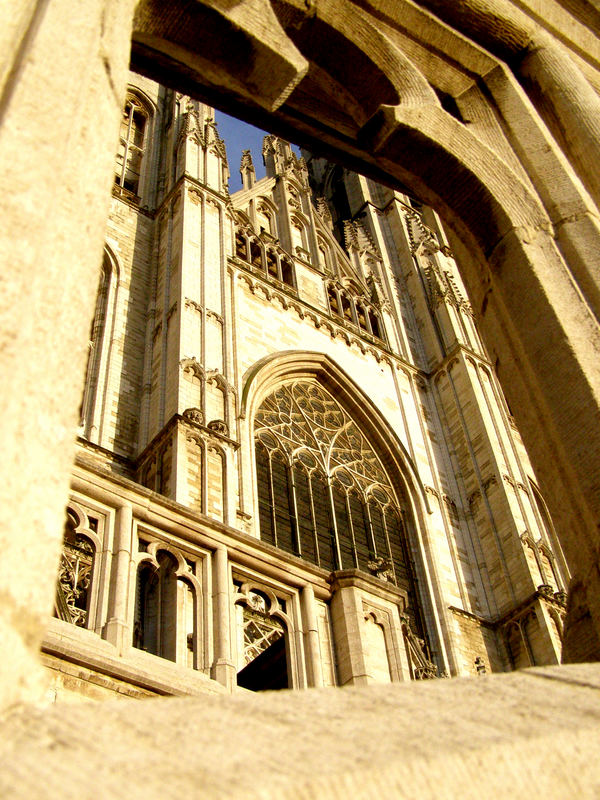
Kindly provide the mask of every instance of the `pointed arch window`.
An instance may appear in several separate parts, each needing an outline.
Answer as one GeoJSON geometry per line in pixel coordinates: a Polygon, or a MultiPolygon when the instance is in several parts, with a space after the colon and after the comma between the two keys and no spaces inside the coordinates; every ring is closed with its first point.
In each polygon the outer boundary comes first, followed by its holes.
{"type": "Polygon", "coordinates": [[[176,634],[177,600],[177,562],[170,553],[163,551],[157,557],[158,567],[149,563],[142,564],[139,570],[136,603],[134,646],[176,662],[177,639],[176,634]]]}
{"type": "Polygon", "coordinates": [[[95,531],[97,520],[88,517],[80,508],[68,506],[63,538],[63,542],[56,588],[54,616],[79,627],[93,627],[92,610],[92,595],[95,561],[98,543],[95,531]]]}
{"type": "Polygon", "coordinates": [[[294,650],[292,641],[290,620],[285,612],[286,604],[285,600],[276,596],[271,590],[248,583],[241,584],[236,580],[237,592],[234,598],[238,629],[238,644],[237,653],[238,669],[237,680],[238,686],[254,691],[282,689],[294,686],[294,650]]]}
{"type": "Polygon", "coordinates": [[[317,382],[299,380],[280,387],[263,401],[255,417],[255,437],[260,527],[262,539],[327,569],[358,569],[392,581],[408,592],[413,607],[409,612],[418,631],[422,629],[417,603],[416,583],[404,527],[402,509],[381,461],[358,426],[329,392],[317,382]]]}
{"type": "Polygon", "coordinates": [[[295,284],[294,279],[294,268],[291,259],[284,255],[282,255],[280,259],[281,278],[280,278],[282,282],[291,287],[294,287],[295,284]]]}
{"type": "Polygon", "coordinates": [[[264,269],[263,258],[263,251],[257,241],[251,238],[250,243],[250,263],[258,269],[264,269]]]}
{"type": "Polygon", "coordinates": [[[379,315],[373,309],[369,309],[368,314],[368,325],[372,334],[372,335],[380,339],[383,339],[382,328],[379,315]]]}
{"type": "Polygon", "coordinates": [[[198,564],[188,559],[176,548],[156,541],[147,543],[140,540],[136,588],[133,634],[133,646],[144,651],[195,669],[201,668],[201,615],[202,589],[196,573],[198,564]]]}
{"type": "Polygon", "coordinates": [[[137,97],[130,95],[126,100],[121,121],[119,144],[116,161],[115,176],[115,184],[138,199],[141,192],[142,163],[147,144],[150,113],[137,97]]]}
{"type": "Polygon", "coordinates": [[[235,253],[237,257],[242,259],[246,261],[248,260],[248,243],[247,238],[241,230],[237,230],[235,234],[235,253]]]}
{"type": "Polygon", "coordinates": [[[270,248],[266,248],[266,256],[267,274],[271,277],[278,279],[279,275],[277,260],[277,256],[275,252],[270,248]]]}
{"type": "Polygon", "coordinates": [[[337,288],[333,283],[327,283],[327,294],[330,312],[333,316],[343,319],[346,323],[356,326],[362,331],[385,342],[384,330],[380,315],[369,303],[364,297],[357,297],[358,287],[354,289],[354,293],[350,294],[337,288]]]}
{"type": "Polygon", "coordinates": [[[354,317],[352,311],[352,304],[350,299],[344,292],[340,292],[339,294],[341,301],[341,307],[342,315],[343,319],[350,323],[354,323],[354,317]]]}
{"type": "Polygon", "coordinates": [[[341,316],[340,306],[339,295],[337,291],[333,286],[329,285],[327,288],[328,300],[331,314],[337,316],[341,316]]]}

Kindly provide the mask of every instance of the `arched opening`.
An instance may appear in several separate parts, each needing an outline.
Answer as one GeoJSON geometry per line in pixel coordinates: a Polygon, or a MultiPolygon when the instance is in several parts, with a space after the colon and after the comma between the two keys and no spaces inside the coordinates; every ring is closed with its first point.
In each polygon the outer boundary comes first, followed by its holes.
{"type": "Polygon", "coordinates": [[[380,321],[378,314],[373,310],[369,308],[368,314],[369,324],[371,329],[371,333],[378,338],[383,339],[381,328],[380,321]]]}
{"type": "Polygon", "coordinates": [[[344,292],[340,292],[339,294],[341,301],[341,306],[342,316],[344,320],[350,323],[354,322],[352,311],[352,305],[350,300],[344,292]]]}
{"type": "Polygon", "coordinates": [[[339,297],[338,293],[333,286],[328,286],[327,292],[329,305],[330,313],[335,316],[341,316],[339,297]]]}
{"type": "Polygon", "coordinates": [[[286,256],[281,256],[280,260],[281,270],[281,280],[287,285],[293,288],[294,284],[294,273],[293,264],[291,260],[286,256]]]}
{"type": "Polygon", "coordinates": [[[255,239],[250,239],[250,263],[258,269],[262,270],[264,269],[263,262],[263,250],[255,239]]]}
{"type": "Polygon", "coordinates": [[[147,147],[148,136],[150,125],[150,112],[137,96],[130,94],[126,100],[121,121],[119,141],[115,170],[115,184],[138,201],[141,194],[141,183],[144,154],[147,147]]]}
{"type": "Polygon", "coordinates": [[[356,301],[355,308],[357,317],[357,321],[359,326],[361,330],[369,332],[369,328],[367,324],[365,309],[362,303],[356,301]]]}
{"type": "Polygon", "coordinates": [[[391,479],[381,458],[369,441],[368,435],[329,391],[316,380],[296,379],[282,384],[263,399],[254,416],[254,427],[260,531],[263,540],[329,570],[359,570],[396,585],[408,594],[409,605],[406,610],[411,626],[419,636],[426,636],[416,575],[402,516],[411,513],[410,505],[396,490],[402,478],[391,479]]]}
{"type": "Polygon", "coordinates": [[[92,586],[96,548],[94,541],[81,530],[86,520],[81,520],[75,510],[68,507],[63,536],[63,542],[56,587],[54,616],[77,626],[86,628],[90,626],[90,612],[92,593],[92,586]]]}
{"type": "Polygon", "coordinates": [[[271,277],[277,279],[279,278],[278,270],[277,265],[277,257],[275,253],[271,248],[266,248],[266,254],[267,274],[271,277]]]}
{"type": "Polygon", "coordinates": [[[248,254],[247,241],[246,237],[242,231],[236,229],[235,238],[235,253],[237,257],[245,261],[249,260],[248,259],[248,254]]]}
{"type": "Polygon", "coordinates": [[[138,569],[138,576],[134,628],[134,646],[145,651],[172,661],[177,661],[177,605],[178,597],[177,576],[178,562],[168,551],[160,551],[156,557],[157,564],[147,562],[143,562],[138,569]]]}
{"type": "Polygon", "coordinates": [[[252,589],[248,593],[244,603],[237,604],[239,644],[239,668],[237,674],[237,686],[253,691],[276,690],[290,688],[287,639],[288,633],[285,621],[279,616],[272,612],[273,603],[269,597],[258,589],[252,589]]]}

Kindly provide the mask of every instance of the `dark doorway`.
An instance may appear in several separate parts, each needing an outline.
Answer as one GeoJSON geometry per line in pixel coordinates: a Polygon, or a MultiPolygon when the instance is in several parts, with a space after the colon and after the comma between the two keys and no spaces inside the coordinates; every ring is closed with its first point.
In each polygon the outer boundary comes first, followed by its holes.
{"type": "Polygon", "coordinates": [[[237,678],[238,686],[254,691],[276,690],[289,688],[285,636],[281,636],[272,643],[238,673],[237,678]]]}

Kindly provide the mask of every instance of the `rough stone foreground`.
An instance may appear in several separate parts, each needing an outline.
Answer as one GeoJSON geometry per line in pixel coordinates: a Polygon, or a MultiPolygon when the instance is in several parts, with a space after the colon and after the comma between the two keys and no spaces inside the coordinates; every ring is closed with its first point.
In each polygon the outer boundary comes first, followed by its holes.
{"type": "Polygon", "coordinates": [[[313,690],[227,697],[179,698],[85,703],[45,708],[22,706],[5,715],[0,726],[0,796],[4,798],[50,798],[73,799],[181,797],[222,798],[456,798],[596,798],[600,796],[600,664],[531,669],[509,674],[355,689],[313,690]]]}

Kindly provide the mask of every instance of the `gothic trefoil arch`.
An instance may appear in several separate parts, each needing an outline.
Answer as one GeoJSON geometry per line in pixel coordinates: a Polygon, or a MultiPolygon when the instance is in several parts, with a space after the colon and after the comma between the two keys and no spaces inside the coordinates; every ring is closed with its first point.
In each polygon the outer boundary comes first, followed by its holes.
{"type": "Polygon", "coordinates": [[[56,586],[54,616],[62,620],[84,628],[93,628],[96,606],[94,592],[96,574],[98,570],[97,557],[101,548],[101,541],[95,529],[96,521],[89,518],[81,506],[71,501],[67,508],[62,547],[56,586]]]}

